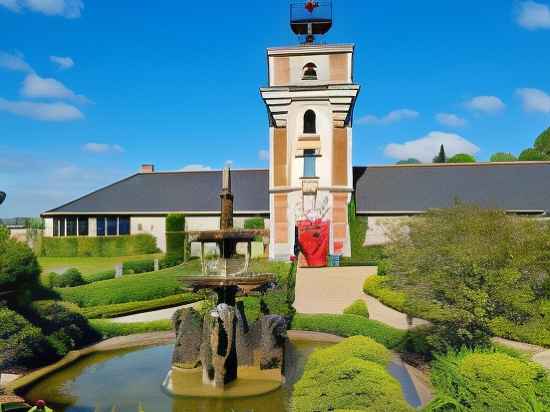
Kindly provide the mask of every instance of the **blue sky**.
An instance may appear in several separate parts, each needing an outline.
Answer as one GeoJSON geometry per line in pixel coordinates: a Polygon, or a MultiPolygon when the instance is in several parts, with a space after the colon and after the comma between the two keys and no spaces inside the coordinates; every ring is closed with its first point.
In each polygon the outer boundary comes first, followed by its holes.
{"type": "MultiPolygon", "coordinates": [[[[9,193],[0,213],[2,217],[37,214],[137,171],[141,163],[154,163],[159,170],[179,170],[188,166],[220,168],[229,160],[238,168],[268,167],[263,150],[267,149],[268,123],[258,89],[266,84],[265,47],[298,43],[288,26],[288,1],[180,2],[160,0],[154,3],[119,0],[115,2],[84,0],[0,0],[0,189],[9,193]]],[[[452,2],[399,0],[392,2],[335,0],[335,28],[322,40],[331,43],[352,42],[356,44],[355,78],[362,88],[355,112],[354,165],[392,163],[405,156],[433,157],[433,147],[442,142],[456,151],[470,151],[483,161],[496,151],[518,152],[531,145],[535,137],[550,124],[550,0],[530,1],[489,0],[452,2]]]]}

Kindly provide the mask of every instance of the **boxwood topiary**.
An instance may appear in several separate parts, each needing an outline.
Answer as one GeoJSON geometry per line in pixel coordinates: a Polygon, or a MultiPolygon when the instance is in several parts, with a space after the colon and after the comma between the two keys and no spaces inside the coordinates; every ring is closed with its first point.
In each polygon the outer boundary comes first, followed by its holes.
{"type": "Polygon", "coordinates": [[[365,301],[361,299],[357,299],[359,300],[354,301],[351,305],[344,309],[343,313],[345,314],[356,315],[362,316],[368,319],[369,317],[369,313],[367,305],[365,301]]]}

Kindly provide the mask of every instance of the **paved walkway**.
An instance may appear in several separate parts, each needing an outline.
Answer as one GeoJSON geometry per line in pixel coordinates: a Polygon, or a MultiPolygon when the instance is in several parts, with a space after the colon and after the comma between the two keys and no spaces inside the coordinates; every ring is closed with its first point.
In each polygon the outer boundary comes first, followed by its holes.
{"type": "Polygon", "coordinates": [[[137,314],[114,318],[110,319],[112,321],[118,323],[127,323],[146,322],[162,320],[168,320],[172,319],[173,314],[178,310],[182,308],[195,307],[201,302],[196,302],[191,304],[170,308],[147,312],[137,314]]]}
{"type": "Polygon", "coordinates": [[[336,268],[300,268],[297,273],[296,294],[296,300],[294,305],[298,313],[312,314],[316,313],[341,314],[345,308],[358,299],[366,301],[371,319],[379,321],[401,330],[406,330],[419,325],[429,323],[421,319],[410,318],[406,315],[384,305],[376,299],[363,293],[363,283],[368,277],[377,274],[377,267],[338,267],[336,268]]]}

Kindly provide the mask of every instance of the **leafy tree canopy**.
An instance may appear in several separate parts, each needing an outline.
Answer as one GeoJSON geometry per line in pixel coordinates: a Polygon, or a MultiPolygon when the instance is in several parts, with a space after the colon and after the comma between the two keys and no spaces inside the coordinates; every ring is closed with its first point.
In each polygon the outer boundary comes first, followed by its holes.
{"type": "Polygon", "coordinates": [[[490,159],[491,162],[505,162],[516,161],[518,160],[516,156],[515,157],[512,153],[506,152],[497,152],[492,155],[490,159]]]}
{"type": "Polygon", "coordinates": [[[534,148],[540,152],[546,154],[544,155],[550,156],[550,127],[543,132],[539,135],[535,142],[534,147],[534,148]]]}
{"type": "Polygon", "coordinates": [[[421,163],[418,159],[414,158],[408,158],[410,159],[402,160],[399,161],[395,164],[399,165],[414,164],[421,164],[421,163]]]}
{"type": "Polygon", "coordinates": [[[526,149],[520,154],[519,159],[521,161],[539,161],[548,160],[549,156],[546,155],[538,150],[533,148],[528,148],[530,149],[526,149]]]}
{"type": "Polygon", "coordinates": [[[460,153],[462,154],[457,154],[450,158],[447,162],[450,163],[476,163],[476,160],[472,155],[468,154],[460,153]]]}

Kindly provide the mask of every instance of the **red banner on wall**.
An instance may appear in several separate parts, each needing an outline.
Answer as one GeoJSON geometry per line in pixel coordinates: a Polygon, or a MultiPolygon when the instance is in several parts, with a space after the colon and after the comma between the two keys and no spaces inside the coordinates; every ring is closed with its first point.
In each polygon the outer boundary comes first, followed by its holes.
{"type": "Polygon", "coordinates": [[[304,220],[297,222],[298,230],[298,240],[301,251],[309,267],[323,267],[327,266],[327,258],[329,250],[330,222],[319,219],[314,221],[304,220]]]}

